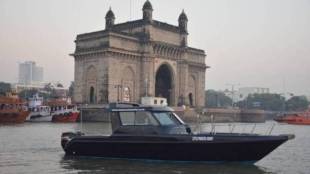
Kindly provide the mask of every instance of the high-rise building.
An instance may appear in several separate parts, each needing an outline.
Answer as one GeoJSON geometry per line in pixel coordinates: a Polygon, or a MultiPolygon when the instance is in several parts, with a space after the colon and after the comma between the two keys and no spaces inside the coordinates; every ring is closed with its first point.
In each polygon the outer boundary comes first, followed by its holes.
{"type": "Polygon", "coordinates": [[[38,67],[34,61],[27,61],[23,63],[20,63],[19,66],[19,83],[21,84],[30,85],[43,82],[43,67],[38,67]]]}

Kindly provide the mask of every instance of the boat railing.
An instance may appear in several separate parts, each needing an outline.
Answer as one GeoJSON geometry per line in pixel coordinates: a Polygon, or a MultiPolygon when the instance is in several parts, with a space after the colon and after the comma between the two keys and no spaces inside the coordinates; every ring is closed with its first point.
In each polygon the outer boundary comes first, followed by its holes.
{"type": "Polygon", "coordinates": [[[199,118],[197,123],[191,126],[196,133],[207,133],[216,134],[222,132],[226,132],[240,134],[256,134],[267,135],[271,135],[274,130],[276,125],[277,125],[276,122],[270,121],[272,122],[254,123],[233,122],[227,123],[217,123],[213,121],[212,116],[211,118],[211,122],[207,123],[202,123],[200,119],[199,118]]]}

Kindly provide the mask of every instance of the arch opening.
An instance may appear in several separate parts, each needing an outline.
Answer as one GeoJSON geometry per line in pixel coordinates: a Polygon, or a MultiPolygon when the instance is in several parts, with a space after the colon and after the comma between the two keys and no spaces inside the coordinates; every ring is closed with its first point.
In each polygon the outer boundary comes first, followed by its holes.
{"type": "Polygon", "coordinates": [[[193,94],[191,93],[190,92],[188,96],[189,98],[189,103],[192,108],[193,106],[193,94]]]}
{"type": "Polygon", "coordinates": [[[172,94],[173,90],[172,89],[172,85],[173,75],[168,65],[164,64],[158,68],[158,69],[156,73],[155,90],[155,97],[162,97],[167,99],[168,106],[172,104],[172,94]]]}
{"type": "Polygon", "coordinates": [[[194,75],[190,75],[192,76],[189,76],[189,80],[188,84],[189,84],[188,88],[189,92],[188,95],[188,99],[190,107],[194,107],[196,104],[196,79],[194,75]]]}
{"type": "Polygon", "coordinates": [[[90,103],[94,103],[95,101],[95,96],[94,91],[95,93],[94,88],[92,85],[90,88],[89,99],[90,103]]]}
{"type": "Polygon", "coordinates": [[[130,102],[135,101],[135,95],[134,91],[135,85],[135,77],[134,79],[135,74],[132,68],[128,66],[129,67],[124,68],[123,73],[122,82],[121,82],[122,84],[121,100],[126,102],[130,102]]]}

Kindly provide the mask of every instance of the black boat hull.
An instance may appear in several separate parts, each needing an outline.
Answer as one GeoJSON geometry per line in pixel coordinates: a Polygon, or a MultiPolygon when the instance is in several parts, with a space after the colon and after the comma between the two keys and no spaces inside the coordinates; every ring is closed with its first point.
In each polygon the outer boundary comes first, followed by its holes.
{"type": "Polygon", "coordinates": [[[109,137],[99,136],[89,136],[85,137],[81,136],[74,137],[70,141],[63,139],[62,142],[63,147],[67,155],[87,156],[91,156],[113,158],[141,159],[160,160],[187,161],[204,161],[221,162],[228,161],[255,162],[261,159],[278,147],[280,145],[290,138],[287,136],[262,136],[234,135],[236,136],[216,135],[207,134],[205,135],[164,136],[113,136],[109,137]]]}

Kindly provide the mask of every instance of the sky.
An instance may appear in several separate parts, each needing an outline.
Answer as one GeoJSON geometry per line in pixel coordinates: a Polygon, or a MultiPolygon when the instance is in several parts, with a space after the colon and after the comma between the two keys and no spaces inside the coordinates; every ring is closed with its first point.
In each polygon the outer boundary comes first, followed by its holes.
{"type": "MultiPolygon", "coordinates": [[[[220,90],[231,88],[230,84],[236,84],[235,88],[244,87],[268,87],[272,92],[283,93],[292,93],[296,95],[310,95],[310,0],[176,0],[150,0],[153,6],[153,19],[176,25],[179,14],[184,9],[188,19],[188,29],[189,33],[188,40],[189,46],[206,50],[206,64],[211,67],[206,73],[206,88],[220,90]]],[[[110,6],[116,17],[116,24],[142,18],[142,7],[145,0],[29,0],[0,0],[0,81],[13,82],[18,82],[18,63],[31,60],[44,68],[44,81],[58,81],[68,86],[74,78],[74,58],[68,55],[74,52],[76,34],[103,30],[105,26],[105,15],[110,6]]]]}

